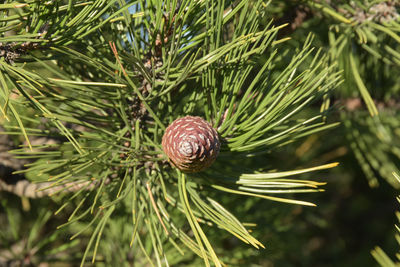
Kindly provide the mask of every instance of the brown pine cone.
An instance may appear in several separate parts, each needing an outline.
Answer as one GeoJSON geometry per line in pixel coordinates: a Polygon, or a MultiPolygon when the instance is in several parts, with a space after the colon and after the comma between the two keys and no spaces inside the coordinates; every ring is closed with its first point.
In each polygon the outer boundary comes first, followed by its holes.
{"type": "Polygon", "coordinates": [[[162,139],[162,146],[164,151],[167,155],[173,165],[184,172],[190,173],[202,171],[211,165],[215,161],[220,149],[220,143],[218,135],[215,129],[206,121],[200,117],[187,116],[176,120],[169,125],[166,130],[162,139]]]}

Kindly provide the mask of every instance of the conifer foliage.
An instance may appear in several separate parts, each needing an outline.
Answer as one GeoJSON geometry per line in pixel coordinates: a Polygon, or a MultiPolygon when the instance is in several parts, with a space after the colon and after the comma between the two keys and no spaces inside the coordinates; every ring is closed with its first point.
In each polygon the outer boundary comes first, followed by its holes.
{"type": "MultiPolygon", "coordinates": [[[[375,42],[368,26],[398,42],[397,23],[385,28],[386,18],[380,13],[362,13],[363,4],[353,8],[355,15],[322,1],[304,3],[307,12],[320,12],[338,23],[329,32],[330,50],[316,48],[313,34],[305,34],[294,49],[286,30],[300,27],[271,19],[277,4],[264,1],[151,0],[147,1],[100,0],[86,1],[9,1],[0,4],[0,108],[2,131],[14,144],[11,153],[20,166],[5,165],[13,170],[9,180],[0,179],[0,189],[27,198],[39,198],[53,209],[49,212],[45,206],[33,228],[35,232],[26,248],[32,264],[42,261],[67,261],[64,255],[73,255],[83,267],[88,261],[127,264],[131,262],[163,266],[184,262],[192,252],[207,265],[221,266],[225,264],[208,235],[210,228],[226,231],[255,249],[264,247],[264,241],[253,236],[245,219],[235,217],[235,210],[226,209],[222,196],[255,198],[305,206],[314,206],[303,193],[300,198],[296,193],[320,192],[325,182],[303,179],[304,175],[337,166],[335,162],[316,165],[298,165],[279,170],[268,159],[277,151],[294,145],[300,140],[338,126],[339,122],[330,123],[327,117],[332,109],[330,98],[344,95],[348,83],[355,83],[371,116],[363,122],[371,126],[371,134],[377,134],[373,125],[384,125],[386,120],[377,120],[378,110],[360,76],[357,56],[342,59],[342,50],[353,49],[351,36],[345,34],[354,30],[361,41],[360,48],[382,60],[391,55],[390,64],[398,64],[400,60],[395,49],[375,42]],[[40,243],[37,233],[57,215],[66,219],[40,243]],[[182,152],[201,151],[194,164],[180,163],[182,152]],[[49,255],[39,249],[64,240],[59,236],[65,232],[72,241],[67,240],[49,255]],[[174,122],[183,118],[197,118],[199,128],[174,122]],[[170,142],[181,137],[196,139],[201,145],[170,142]],[[164,133],[169,139],[163,142],[164,133]]],[[[357,138],[350,112],[341,114],[349,140],[354,147],[364,139],[357,138]]],[[[360,144],[354,151],[362,166],[373,164],[360,144]]],[[[13,211],[12,206],[3,201],[1,206],[10,215],[13,211]]],[[[380,154],[388,148],[386,143],[374,149],[380,154]]],[[[390,21],[396,20],[396,7],[393,3],[390,21]]],[[[367,176],[372,181],[376,180],[375,173],[367,176]]],[[[386,168],[394,165],[385,160],[386,168]]],[[[387,179],[388,169],[381,175],[387,179]]],[[[0,253],[0,261],[8,257],[0,253]]],[[[13,237],[2,235],[4,241],[13,237]]],[[[365,134],[366,140],[375,140],[365,134]]]]}

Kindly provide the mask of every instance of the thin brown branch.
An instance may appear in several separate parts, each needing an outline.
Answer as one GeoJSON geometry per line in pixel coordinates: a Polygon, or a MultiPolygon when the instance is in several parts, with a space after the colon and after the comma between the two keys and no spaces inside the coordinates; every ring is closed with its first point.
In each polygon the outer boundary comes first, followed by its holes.
{"type": "MultiPolygon", "coordinates": [[[[98,181],[69,182],[61,185],[57,185],[53,182],[32,183],[28,180],[20,180],[13,183],[8,183],[0,178],[0,191],[4,191],[12,193],[17,195],[21,197],[34,198],[40,198],[53,195],[64,192],[72,193],[78,191],[86,186],[85,190],[90,190],[98,185],[98,181]]],[[[109,183],[109,178],[105,183],[109,183]]]]}
{"type": "Polygon", "coordinates": [[[281,29],[278,33],[278,38],[281,38],[285,36],[289,35],[302,25],[306,20],[310,19],[313,15],[313,14],[310,8],[306,6],[300,5],[293,7],[286,11],[284,16],[276,20],[275,24],[280,25],[288,23],[288,26],[281,29]]]}

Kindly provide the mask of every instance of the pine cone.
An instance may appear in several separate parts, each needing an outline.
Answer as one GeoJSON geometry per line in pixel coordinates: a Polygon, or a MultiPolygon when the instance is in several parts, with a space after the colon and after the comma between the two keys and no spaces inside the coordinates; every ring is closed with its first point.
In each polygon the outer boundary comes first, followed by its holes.
{"type": "Polygon", "coordinates": [[[220,147],[220,143],[218,135],[215,129],[206,121],[200,117],[187,116],[176,120],[167,127],[162,140],[162,146],[164,151],[167,155],[173,165],[182,171],[189,173],[198,172],[207,168],[214,162],[219,152],[220,147]]]}

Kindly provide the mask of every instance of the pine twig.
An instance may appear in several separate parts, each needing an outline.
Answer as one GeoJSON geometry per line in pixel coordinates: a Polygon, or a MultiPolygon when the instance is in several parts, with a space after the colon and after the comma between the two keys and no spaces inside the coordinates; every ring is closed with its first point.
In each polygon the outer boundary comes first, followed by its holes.
{"type": "MultiPolygon", "coordinates": [[[[12,193],[21,197],[34,198],[40,198],[54,195],[63,191],[71,193],[78,191],[86,186],[86,190],[91,190],[99,184],[95,181],[85,181],[80,183],[76,182],[71,182],[61,185],[56,185],[55,187],[53,182],[32,183],[28,180],[20,180],[12,184],[0,179],[0,192],[4,191],[12,193]]],[[[107,179],[105,183],[109,183],[111,179],[107,179]]]]}

